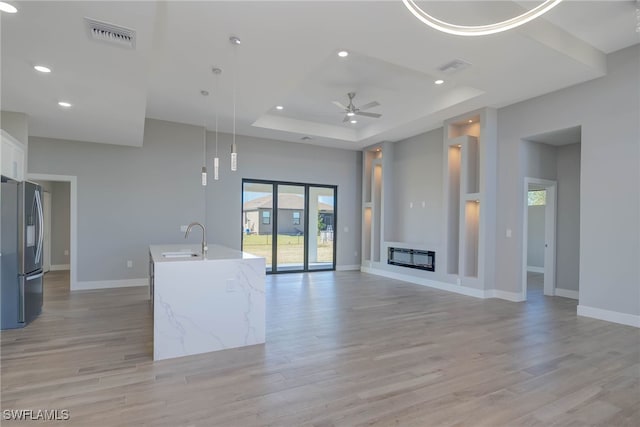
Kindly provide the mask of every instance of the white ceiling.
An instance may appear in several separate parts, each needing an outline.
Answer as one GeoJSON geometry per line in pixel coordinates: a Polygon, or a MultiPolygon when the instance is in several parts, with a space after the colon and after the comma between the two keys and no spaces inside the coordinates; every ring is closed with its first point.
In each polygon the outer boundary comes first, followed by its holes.
{"type": "MultiPolygon", "coordinates": [[[[485,106],[500,107],[605,75],[605,54],[637,43],[634,0],[580,1],[566,0],[541,18],[507,33],[475,38],[444,35],[418,22],[399,1],[328,1],[72,2],[19,2],[17,15],[1,14],[2,56],[2,109],[29,114],[29,135],[135,146],[141,146],[145,117],[213,127],[213,111],[217,103],[221,131],[232,131],[233,77],[237,82],[237,132],[246,135],[353,149],[358,149],[381,141],[402,139],[441,125],[443,120],[485,106]],[[137,30],[136,50],[129,50],[88,39],[84,16],[137,30]],[[345,104],[347,91],[357,91],[356,106],[376,100],[382,104],[371,111],[383,114],[381,119],[360,118],[357,125],[342,123],[343,113],[330,101],[337,100],[345,104]],[[443,74],[437,68],[454,59],[463,59],[474,65],[454,75],[443,74]],[[39,62],[54,69],[48,76],[35,72],[32,67],[39,62]],[[234,48],[227,40],[232,34],[241,37],[242,45],[234,48]],[[64,98],[75,105],[64,111],[55,103],[64,98]],[[224,69],[219,78],[210,73],[213,66],[224,69]],[[352,53],[344,59],[335,55],[342,48],[352,53]],[[437,77],[447,80],[441,87],[432,84],[437,77]],[[210,90],[213,96],[201,97],[200,89],[210,90]],[[281,112],[274,109],[277,104],[285,105],[281,112]]],[[[540,2],[430,1],[422,5],[436,16],[463,24],[480,24],[510,17],[540,2]]]]}

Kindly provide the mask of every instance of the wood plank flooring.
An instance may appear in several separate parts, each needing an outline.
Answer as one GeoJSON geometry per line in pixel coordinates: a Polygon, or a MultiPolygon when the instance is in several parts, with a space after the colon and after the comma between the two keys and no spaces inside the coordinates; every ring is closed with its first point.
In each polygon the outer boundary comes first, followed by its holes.
{"type": "MultiPolygon", "coordinates": [[[[640,331],[634,328],[576,316],[576,300],[545,296],[531,288],[527,304],[477,299],[357,272],[328,272],[271,276],[267,278],[267,344],[158,362],[152,362],[151,312],[145,288],[115,289],[69,293],[67,272],[53,272],[46,274],[44,314],[24,329],[1,332],[1,409],[69,409],[70,420],[50,425],[97,426],[392,426],[640,426],[640,331]]],[[[2,421],[3,425],[21,425],[25,422],[2,421]]]]}

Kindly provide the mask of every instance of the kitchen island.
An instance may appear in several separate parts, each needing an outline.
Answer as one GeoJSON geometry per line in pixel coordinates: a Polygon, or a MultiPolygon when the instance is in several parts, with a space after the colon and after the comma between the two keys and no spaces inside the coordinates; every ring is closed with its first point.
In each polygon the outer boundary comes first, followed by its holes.
{"type": "Polygon", "coordinates": [[[153,306],[153,359],[159,360],[263,343],[265,342],[265,259],[247,253],[216,245],[211,245],[203,258],[200,245],[151,245],[150,250],[150,295],[153,306]]]}

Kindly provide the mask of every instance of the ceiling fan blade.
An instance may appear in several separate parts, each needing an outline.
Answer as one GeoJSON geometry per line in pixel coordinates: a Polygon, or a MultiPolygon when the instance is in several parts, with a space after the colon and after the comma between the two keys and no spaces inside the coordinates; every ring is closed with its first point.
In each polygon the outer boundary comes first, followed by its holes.
{"type": "Polygon", "coordinates": [[[360,111],[355,113],[356,115],[375,118],[379,118],[383,115],[381,114],[376,113],[360,112],[360,111]]]}
{"type": "Polygon", "coordinates": [[[345,116],[343,120],[343,123],[345,123],[349,121],[350,121],[350,117],[346,115],[345,116]]]}
{"type": "Polygon", "coordinates": [[[337,106],[343,110],[347,110],[347,107],[338,101],[332,101],[333,104],[337,106]]]}
{"type": "Polygon", "coordinates": [[[376,107],[380,105],[377,101],[373,101],[373,102],[368,103],[358,108],[361,110],[365,110],[376,107]]]}

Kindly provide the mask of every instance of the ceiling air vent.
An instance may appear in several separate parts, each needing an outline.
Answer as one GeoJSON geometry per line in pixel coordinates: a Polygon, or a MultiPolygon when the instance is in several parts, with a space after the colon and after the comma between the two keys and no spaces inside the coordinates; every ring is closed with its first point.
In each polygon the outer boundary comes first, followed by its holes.
{"type": "Polygon", "coordinates": [[[456,73],[465,69],[471,66],[472,64],[464,60],[460,59],[456,59],[439,67],[438,66],[438,70],[446,74],[450,75],[456,73]]]}
{"type": "Polygon", "coordinates": [[[108,23],[84,17],[87,24],[90,38],[116,45],[122,47],[131,49],[135,49],[136,33],[134,30],[108,23]]]}

